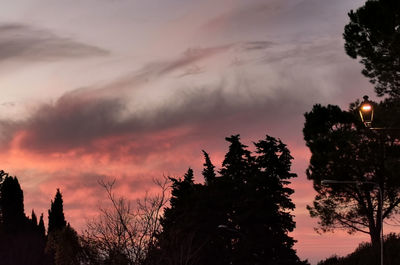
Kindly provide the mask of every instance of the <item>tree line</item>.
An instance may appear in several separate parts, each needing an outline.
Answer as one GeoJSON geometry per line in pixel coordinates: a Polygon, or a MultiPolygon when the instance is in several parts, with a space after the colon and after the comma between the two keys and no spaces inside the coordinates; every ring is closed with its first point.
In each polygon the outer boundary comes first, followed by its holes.
{"type": "Polygon", "coordinates": [[[16,177],[5,176],[0,183],[0,224],[1,238],[0,258],[3,265],[34,264],[52,264],[56,265],[69,264],[159,265],[236,264],[240,265],[253,264],[299,265],[309,263],[300,260],[293,248],[295,241],[288,233],[295,229],[292,212],[295,206],[290,197],[294,191],[288,187],[289,180],[297,176],[290,171],[292,157],[286,146],[278,139],[268,136],[264,139],[254,143],[255,151],[251,152],[240,141],[239,134],[226,138],[230,145],[220,170],[216,170],[207,152],[203,151],[204,158],[203,183],[196,183],[193,170],[189,168],[182,178],[170,177],[158,182],[161,191],[155,196],[147,196],[132,204],[122,196],[118,196],[113,190],[114,182],[100,181],[107,195],[112,207],[101,208],[98,218],[90,221],[80,235],[66,222],[63,210],[62,194],[58,189],[49,209],[49,218],[46,232],[42,214],[39,221],[33,211],[31,217],[25,217],[23,202],[23,193],[16,177]]]}
{"type": "Polygon", "coordinates": [[[78,247],[78,235],[72,227],[66,222],[63,210],[63,202],[61,193],[58,189],[48,211],[48,226],[46,231],[42,213],[38,221],[37,216],[33,210],[30,217],[26,216],[24,210],[24,197],[18,179],[1,170],[0,173],[0,256],[1,264],[8,265],[18,265],[41,264],[45,265],[62,264],[78,264],[79,252],[75,252],[78,247]]]}

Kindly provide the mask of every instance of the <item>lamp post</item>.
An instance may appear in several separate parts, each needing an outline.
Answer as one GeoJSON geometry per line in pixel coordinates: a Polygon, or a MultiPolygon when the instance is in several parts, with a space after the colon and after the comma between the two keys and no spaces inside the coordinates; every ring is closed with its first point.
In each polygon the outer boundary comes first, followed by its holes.
{"type": "Polygon", "coordinates": [[[370,184],[374,186],[378,191],[380,196],[380,201],[379,205],[380,211],[380,260],[380,265],[383,265],[383,240],[384,242],[383,233],[383,195],[380,187],[378,183],[367,181],[349,181],[329,180],[321,180],[321,185],[327,186],[331,184],[352,184],[358,186],[356,187],[366,184],[370,184]]]}
{"type": "MultiPolygon", "coordinates": [[[[385,129],[383,128],[373,128],[372,126],[372,122],[374,118],[374,109],[373,105],[371,101],[369,101],[369,97],[365,95],[359,107],[359,112],[361,119],[362,122],[364,123],[365,127],[370,129],[371,130],[376,130],[385,129]]],[[[380,197],[380,201],[379,205],[380,211],[380,231],[380,264],[383,265],[383,244],[384,240],[383,233],[383,195],[381,187],[377,183],[373,182],[365,182],[349,181],[350,183],[358,185],[363,184],[372,184],[378,189],[380,197]]],[[[383,143],[383,158],[385,154],[385,147],[383,143]]],[[[329,181],[325,183],[336,183],[334,182],[329,182],[329,181]]]]}

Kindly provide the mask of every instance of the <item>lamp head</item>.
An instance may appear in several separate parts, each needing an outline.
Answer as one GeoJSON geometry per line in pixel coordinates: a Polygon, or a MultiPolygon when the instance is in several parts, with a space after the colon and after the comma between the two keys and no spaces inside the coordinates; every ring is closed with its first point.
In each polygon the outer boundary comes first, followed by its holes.
{"type": "Polygon", "coordinates": [[[369,97],[368,96],[364,96],[363,99],[364,99],[362,103],[360,104],[359,109],[359,113],[362,121],[366,127],[370,128],[373,120],[373,117],[374,111],[372,103],[369,101],[369,97]]]}

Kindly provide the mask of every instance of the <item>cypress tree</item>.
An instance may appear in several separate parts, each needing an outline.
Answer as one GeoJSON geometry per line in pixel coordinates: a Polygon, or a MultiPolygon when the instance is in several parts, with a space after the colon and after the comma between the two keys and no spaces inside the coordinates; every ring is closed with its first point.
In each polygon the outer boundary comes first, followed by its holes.
{"type": "Polygon", "coordinates": [[[45,227],[44,223],[43,214],[41,214],[38,225],[38,230],[40,235],[44,237],[45,235],[45,227]]]}
{"type": "Polygon", "coordinates": [[[62,194],[61,194],[59,189],[58,188],[55,196],[54,201],[51,201],[51,207],[49,211],[48,212],[48,221],[49,219],[48,228],[48,234],[49,234],[55,231],[63,229],[67,225],[64,214],[63,209],[63,203],[62,194]]]}
{"type": "Polygon", "coordinates": [[[27,264],[38,265],[43,265],[45,238],[44,231],[42,235],[38,233],[37,219],[36,214],[32,211],[31,219],[25,216],[24,212],[23,193],[17,178],[9,176],[4,171],[0,171],[0,176],[6,176],[0,186],[0,229],[0,263],[3,265],[23,265],[27,264]]]}
{"type": "Polygon", "coordinates": [[[33,227],[37,227],[38,223],[37,221],[37,217],[34,211],[35,210],[32,210],[31,215],[31,222],[33,226],[33,227]]]}
{"type": "Polygon", "coordinates": [[[7,176],[2,183],[0,189],[0,197],[1,221],[3,228],[9,233],[14,233],[21,229],[25,224],[27,220],[24,212],[23,193],[17,178],[11,176],[7,176]]]}

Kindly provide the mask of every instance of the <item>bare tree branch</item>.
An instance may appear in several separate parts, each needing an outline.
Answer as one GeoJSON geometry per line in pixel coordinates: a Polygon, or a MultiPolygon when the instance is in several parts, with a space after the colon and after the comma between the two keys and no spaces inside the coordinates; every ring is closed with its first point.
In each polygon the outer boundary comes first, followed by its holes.
{"type": "Polygon", "coordinates": [[[160,220],[162,209],[169,203],[170,181],[166,176],[161,180],[155,179],[154,183],[158,188],[159,192],[155,195],[146,194],[143,198],[137,200],[133,208],[131,202],[124,197],[116,195],[114,191],[115,180],[110,181],[102,180],[98,181],[99,185],[104,189],[111,206],[107,207],[101,206],[99,209],[99,214],[98,218],[87,223],[87,226],[83,236],[85,241],[94,248],[103,260],[112,259],[114,255],[122,256],[128,260],[130,264],[134,265],[138,264],[145,259],[148,251],[154,244],[156,240],[156,236],[161,230],[160,220]]]}

